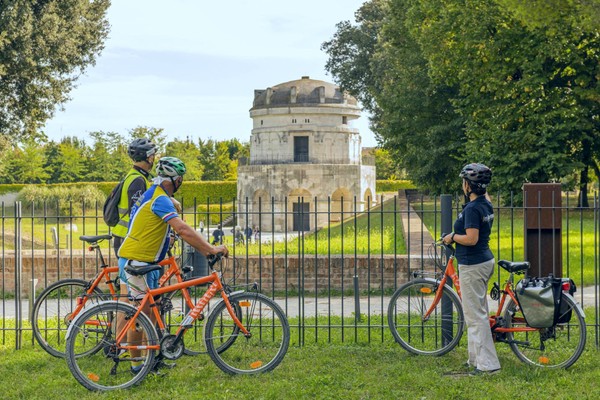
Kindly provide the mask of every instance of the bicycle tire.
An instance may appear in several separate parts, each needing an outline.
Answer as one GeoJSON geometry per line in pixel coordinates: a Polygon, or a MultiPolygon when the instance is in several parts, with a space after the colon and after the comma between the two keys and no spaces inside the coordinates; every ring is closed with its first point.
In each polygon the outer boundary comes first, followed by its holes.
{"type": "Polygon", "coordinates": [[[244,292],[233,295],[229,298],[232,304],[237,303],[241,310],[241,322],[251,335],[247,337],[233,328],[234,323],[224,301],[218,303],[210,314],[206,325],[205,336],[208,353],[217,366],[223,371],[229,374],[255,374],[273,370],[283,359],[289,346],[290,336],[289,324],[283,311],[273,300],[259,293],[244,292]],[[226,351],[221,352],[217,350],[221,344],[230,341],[231,337],[235,338],[229,345],[226,351]]]}
{"type": "MultiPolygon", "coordinates": [[[[111,300],[97,304],[85,310],[76,317],[69,329],[66,346],[66,358],[69,369],[77,381],[90,391],[104,391],[128,388],[139,383],[154,367],[156,354],[154,350],[144,350],[135,360],[143,362],[141,370],[135,374],[131,372],[131,363],[134,359],[128,351],[122,350],[114,344],[116,336],[112,329],[114,322],[120,318],[125,320],[134,315],[137,310],[133,305],[111,300]],[[95,320],[99,323],[95,329],[91,328],[88,321],[95,320]],[[90,351],[99,348],[103,351],[90,351]]],[[[132,341],[130,337],[126,339],[130,345],[155,345],[159,343],[158,335],[151,321],[144,313],[140,313],[136,320],[135,330],[139,333],[140,337],[138,341],[132,341]]]]}
{"type": "Polygon", "coordinates": [[[388,325],[396,341],[408,352],[418,355],[440,356],[446,354],[458,345],[464,330],[464,315],[460,298],[449,286],[440,287],[437,281],[433,279],[424,278],[411,281],[399,287],[392,296],[388,308],[388,325]],[[443,290],[441,301],[437,305],[427,321],[423,321],[423,317],[434,300],[437,290],[443,290]],[[446,304],[447,299],[452,308],[452,319],[448,321],[442,317],[442,304],[446,304]],[[451,332],[448,328],[447,322],[452,327],[451,332]]]}
{"type": "MultiPolygon", "coordinates": [[[[48,353],[55,357],[64,358],[65,354],[65,339],[69,324],[75,316],[72,314],[77,305],[77,298],[84,294],[89,282],[81,279],[65,279],[55,282],[42,291],[33,304],[32,313],[30,320],[34,336],[39,345],[48,353]]],[[[92,293],[99,295],[104,294],[97,286],[92,293]]],[[[89,297],[84,301],[90,301],[89,297]]]]}
{"type": "MultiPolygon", "coordinates": [[[[183,337],[184,345],[184,355],[194,356],[208,353],[205,344],[205,337],[204,333],[207,319],[202,320],[196,319],[193,323],[192,327],[187,329],[183,337]]],[[[175,334],[180,326],[182,321],[190,310],[183,297],[174,296],[180,291],[166,293],[165,296],[172,302],[173,309],[163,316],[163,322],[165,326],[171,334],[175,334]]],[[[224,342],[217,347],[217,351],[220,353],[226,350],[235,340],[239,331],[239,327],[233,324],[233,334],[224,342]]],[[[238,317],[241,318],[241,309],[237,303],[232,303],[238,317]]],[[[204,311],[205,314],[210,314],[210,303],[204,311]]]]}
{"type": "MultiPolygon", "coordinates": [[[[535,331],[521,332],[507,332],[506,336],[512,350],[521,361],[534,366],[546,368],[567,368],[577,361],[584,349],[586,340],[586,327],[585,318],[573,298],[562,293],[561,303],[566,304],[561,311],[572,312],[570,321],[556,325],[550,328],[543,328],[535,331]]],[[[511,299],[506,307],[504,316],[507,328],[526,326],[526,322],[518,305],[511,299]]]]}

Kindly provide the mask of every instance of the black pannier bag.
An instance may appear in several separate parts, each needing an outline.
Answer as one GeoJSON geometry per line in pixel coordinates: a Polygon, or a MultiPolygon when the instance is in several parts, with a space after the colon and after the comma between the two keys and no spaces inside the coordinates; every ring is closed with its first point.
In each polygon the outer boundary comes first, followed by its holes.
{"type": "MultiPolygon", "coordinates": [[[[569,322],[571,318],[572,314],[572,309],[566,302],[562,302],[562,296],[558,315],[558,319],[557,324],[565,324],[569,322]]],[[[576,287],[575,283],[572,279],[568,278],[562,278],[562,287],[563,291],[568,292],[572,296],[576,291],[576,287]],[[568,285],[568,291],[566,287],[566,286],[568,285]]]]}
{"type": "Polygon", "coordinates": [[[535,328],[548,328],[553,326],[558,322],[561,308],[562,284],[562,279],[551,276],[544,278],[525,278],[519,281],[515,288],[515,292],[519,306],[528,325],[535,328]]]}

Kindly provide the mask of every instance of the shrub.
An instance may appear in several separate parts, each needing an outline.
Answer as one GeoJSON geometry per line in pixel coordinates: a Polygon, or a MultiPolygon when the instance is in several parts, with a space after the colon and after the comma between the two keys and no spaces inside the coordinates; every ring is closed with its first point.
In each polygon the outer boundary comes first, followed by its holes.
{"type": "Polygon", "coordinates": [[[36,208],[59,209],[59,215],[76,215],[82,213],[83,207],[95,209],[97,205],[102,205],[106,197],[104,193],[96,187],[91,185],[58,184],[49,186],[43,185],[26,185],[18,194],[17,200],[23,202],[26,208],[34,207],[36,208]]]}
{"type": "Polygon", "coordinates": [[[395,192],[399,190],[406,189],[415,189],[416,187],[411,181],[407,180],[376,180],[376,190],[378,193],[387,192],[395,192]]]}

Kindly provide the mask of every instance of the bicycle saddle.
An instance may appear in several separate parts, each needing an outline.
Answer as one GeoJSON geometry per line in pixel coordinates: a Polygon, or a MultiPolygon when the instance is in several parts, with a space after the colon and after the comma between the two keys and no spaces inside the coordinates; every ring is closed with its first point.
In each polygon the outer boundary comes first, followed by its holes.
{"type": "Polygon", "coordinates": [[[132,275],[137,276],[145,275],[146,274],[153,271],[162,269],[162,267],[161,266],[157,264],[153,264],[144,266],[133,266],[129,264],[128,264],[124,267],[125,271],[132,275]]]}
{"type": "Polygon", "coordinates": [[[511,273],[514,273],[528,270],[530,266],[530,263],[525,261],[519,262],[511,262],[506,260],[502,260],[498,262],[499,267],[500,266],[507,271],[511,273]]]}
{"type": "Polygon", "coordinates": [[[103,234],[105,235],[89,236],[80,236],[79,239],[88,243],[92,243],[101,241],[102,240],[107,240],[112,239],[112,235],[108,234],[103,234]]]}

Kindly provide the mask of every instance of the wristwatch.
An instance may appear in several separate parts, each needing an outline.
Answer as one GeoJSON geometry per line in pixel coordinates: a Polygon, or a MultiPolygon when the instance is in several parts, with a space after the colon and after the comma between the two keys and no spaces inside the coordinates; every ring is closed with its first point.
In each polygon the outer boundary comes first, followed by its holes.
{"type": "Polygon", "coordinates": [[[454,232],[452,232],[451,237],[452,242],[454,242],[454,237],[456,233],[454,232]]]}

